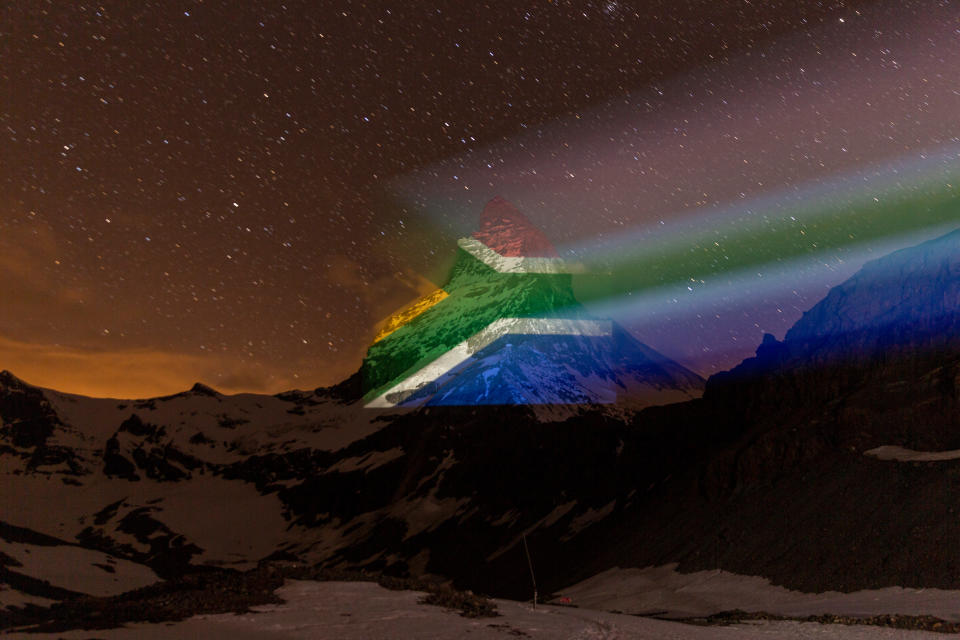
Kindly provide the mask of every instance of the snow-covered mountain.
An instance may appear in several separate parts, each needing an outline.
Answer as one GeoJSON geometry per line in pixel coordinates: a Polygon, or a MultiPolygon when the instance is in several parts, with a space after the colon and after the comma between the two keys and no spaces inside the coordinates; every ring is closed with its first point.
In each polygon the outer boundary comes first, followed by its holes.
{"type": "MultiPolygon", "coordinates": [[[[952,455],[876,455],[876,451],[960,449],[960,355],[956,269],[960,237],[955,233],[875,262],[835,289],[781,341],[767,336],[754,358],[709,380],[702,398],[623,413],[592,402],[573,414],[543,418],[531,404],[430,404],[411,409],[369,407],[360,373],[334,388],[269,396],[220,394],[201,384],[182,394],[147,400],[93,399],[34,387],[5,372],[0,377],[0,605],[36,604],[122,590],[208,566],[247,568],[266,558],[287,558],[331,567],[445,576],[462,586],[502,596],[527,597],[530,582],[522,540],[529,542],[542,592],[559,589],[613,568],[676,565],[680,572],[714,569],[769,578],[777,585],[813,592],[890,586],[960,588],[956,492],[960,461],[952,455]],[[61,568],[74,562],[84,579],[61,568]]],[[[610,347],[582,336],[506,334],[473,351],[448,384],[439,384],[431,400],[454,390],[476,400],[491,386],[520,391],[535,376],[573,395],[598,366],[617,371],[618,401],[646,385],[676,392],[683,373],[610,324],[610,347]],[[564,358],[572,352],[584,355],[585,364],[564,358]]],[[[370,358],[388,358],[405,348],[381,347],[370,358]]]]}
{"type": "Polygon", "coordinates": [[[702,393],[703,380],[696,374],[641,343],[612,321],[591,317],[574,297],[570,274],[580,267],[563,261],[545,235],[507,201],[497,197],[486,205],[474,235],[460,240],[458,254],[450,277],[443,287],[384,323],[390,328],[370,348],[361,370],[369,406],[554,405],[567,405],[567,412],[587,404],[614,404],[630,409],[691,399],[702,393]]]}
{"type": "Polygon", "coordinates": [[[429,406],[456,405],[538,405],[538,416],[553,408],[555,415],[567,415],[578,405],[602,404],[635,410],[650,405],[684,401],[700,395],[703,382],[698,376],[638,341],[614,322],[609,334],[601,336],[541,336],[533,334],[502,337],[472,355],[445,384],[426,386],[409,397],[408,402],[422,400],[429,406]]]}
{"type": "Polygon", "coordinates": [[[928,348],[944,348],[957,345],[960,328],[960,229],[917,246],[900,250],[869,263],[847,281],[832,289],[826,297],[807,312],[787,333],[785,340],[792,350],[810,357],[838,357],[841,350],[847,354],[858,352],[867,353],[903,344],[914,345],[926,343],[928,348]]]}

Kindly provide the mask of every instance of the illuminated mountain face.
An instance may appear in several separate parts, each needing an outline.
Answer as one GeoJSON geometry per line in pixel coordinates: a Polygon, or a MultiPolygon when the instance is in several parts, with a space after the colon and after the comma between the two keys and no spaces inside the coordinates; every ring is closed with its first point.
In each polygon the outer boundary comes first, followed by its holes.
{"type": "Polygon", "coordinates": [[[361,370],[367,407],[436,405],[527,404],[658,404],[699,396],[703,379],[640,343],[611,321],[591,318],[573,295],[570,274],[579,268],[562,260],[542,232],[506,201],[498,197],[486,205],[477,233],[460,240],[457,258],[448,282],[440,289],[395,314],[369,349],[361,370]]]}
{"type": "Polygon", "coordinates": [[[501,256],[512,257],[543,257],[558,258],[557,251],[543,233],[538,229],[510,203],[501,197],[497,197],[487,203],[481,216],[478,230],[471,236],[482,243],[501,256]]]}

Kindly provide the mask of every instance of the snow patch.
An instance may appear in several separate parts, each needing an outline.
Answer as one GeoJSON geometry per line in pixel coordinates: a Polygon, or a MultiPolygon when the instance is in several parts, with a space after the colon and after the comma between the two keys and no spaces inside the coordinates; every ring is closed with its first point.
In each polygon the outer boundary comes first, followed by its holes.
{"type": "Polygon", "coordinates": [[[342,459],[328,469],[327,472],[334,472],[345,473],[362,470],[366,472],[384,465],[405,455],[404,450],[400,447],[396,447],[386,451],[374,451],[361,456],[342,459]]]}
{"type": "Polygon", "coordinates": [[[730,610],[761,611],[786,616],[804,616],[828,613],[860,617],[885,614],[930,615],[949,621],[960,621],[960,591],[892,587],[846,593],[835,592],[804,593],[773,585],[765,578],[714,570],[683,574],[676,571],[677,563],[657,567],[637,568],[612,568],[559,592],[561,596],[569,597],[573,604],[590,609],[615,610],[633,614],[657,614],[661,617],[699,617],[730,610]]]}
{"type": "Polygon", "coordinates": [[[415,640],[501,640],[514,637],[548,640],[626,639],[635,640],[792,640],[819,638],[826,640],[879,640],[937,638],[940,634],[884,628],[789,622],[759,622],[726,626],[702,627],[667,621],[569,607],[539,606],[534,609],[529,603],[495,600],[500,616],[495,618],[468,619],[440,607],[417,604],[423,593],[404,591],[389,591],[374,583],[289,581],[275,592],[286,602],[282,604],[254,607],[247,613],[197,616],[180,622],[128,624],[121,628],[91,631],[79,630],[49,634],[15,633],[3,636],[12,640],[88,639],[92,636],[106,640],[165,640],[169,638],[203,638],[207,640],[303,640],[312,639],[363,640],[395,640],[399,638],[415,640]]]}
{"type": "Polygon", "coordinates": [[[553,525],[565,516],[577,505],[577,501],[570,501],[556,507],[546,516],[530,526],[513,538],[510,542],[496,550],[485,558],[485,562],[491,562],[517,545],[522,539],[526,535],[542,527],[546,528],[553,525]]]}
{"type": "MultiPolygon", "coordinates": [[[[0,541],[0,551],[18,561],[21,566],[12,568],[15,572],[47,581],[54,586],[94,596],[110,596],[155,583],[160,579],[149,567],[98,551],[68,545],[46,546],[0,541]]],[[[13,592],[0,591],[0,606],[9,606],[14,603],[6,601],[5,596],[13,592]]]]}
{"type": "Polygon", "coordinates": [[[568,532],[561,538],[563,542],[573,537],[588,526],[605,518],[612,513],[617,500],[613,500],[599,509],[588,509],[583,513],[573,519],[568,528],[568,532]]]}
{"type": "Polygon", "coordinates": [[[917,451],[898,446],[889,445],[885,445],[864,452],[864,455],[870,456],[882,460],[892,460],[906,462],[934,462],[960,459],[960,449],[936,452],[917,451]]]}

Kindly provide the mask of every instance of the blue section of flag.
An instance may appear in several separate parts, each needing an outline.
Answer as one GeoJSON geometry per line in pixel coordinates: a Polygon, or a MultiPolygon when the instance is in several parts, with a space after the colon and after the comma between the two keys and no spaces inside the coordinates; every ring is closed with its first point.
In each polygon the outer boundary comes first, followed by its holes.
{"type": "Polygon", "coordinates": [[[616,373],[604,354],[609,352],[610,336],[528,335],[507,335],[495,341],[477,353],[442,379],[426,385],[407,398],[400,406],[446,406],[556,404],[605,404],[615,402],[617,391],[616,373]]]}

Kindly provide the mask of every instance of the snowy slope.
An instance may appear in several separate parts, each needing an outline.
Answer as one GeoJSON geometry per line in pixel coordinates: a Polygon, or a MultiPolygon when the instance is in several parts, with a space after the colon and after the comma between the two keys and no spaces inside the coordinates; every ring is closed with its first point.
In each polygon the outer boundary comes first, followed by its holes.
{"type": "Polygon", "coordinates": [[[155,624],[134,624],[122,629],[59,632],[55,634],[31,633],[12,633],[5,636],[14,640],[46,640],[53,637],[71,640],[82,640],[94,636],[108,640],[139,640],[175,638],[206,638],[211,640],[296,639],[339,640],[458,640],[462,638],[497,640],[516,637],[549,640],[802,640],[811,639],[836,640],[939,639],[944,634],[865,626],[825,625],[813,622],[756,622],[725,626],[696,626],[675,622],[569,607],[541,606],[534,609],[530,604],[499,600],[497,604],[501,616],[494,618],[467,619],[437,607],[418,604],[421,593],[388,591],[372,583],[290,581],[276,592],[285,600],[284,604],[259,606],[247,613],[199,616],[177,623],[155,624]]]}
{"type": "Polygon", "coordinates": [[[228,476],[226,470],[249,459],[252,454],[282,456],[295,451],[330,452],[375,431],[382,412],[361,410],[329,392],[291,392],[277,396],[242,395],[224,396],[202,385],[175,396],[142,400],[90,398],[33,387],[5,371],[0,374],[0,560],[1,606],[58,599],[70,592],[95,595],[133,588],[179,572],[192,563],[245,568],[298,536],[287,531],[284,506],[274,491],[260,491],[254,484],[228,476]],[[78,573],[73,577],[63,574],[65,561],[78,573]]]}

